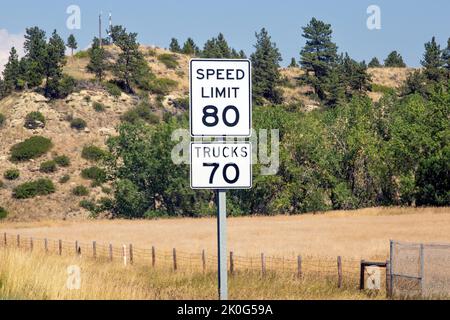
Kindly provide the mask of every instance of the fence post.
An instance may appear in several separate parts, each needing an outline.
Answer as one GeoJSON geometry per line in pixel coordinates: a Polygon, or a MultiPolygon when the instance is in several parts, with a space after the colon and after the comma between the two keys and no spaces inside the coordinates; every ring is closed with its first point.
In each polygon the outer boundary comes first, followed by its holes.
{"type": "Polygon", "coordinates": [[[127,250],[126,245],[124,245],[122,246],[122,250],[123,260],[124,266],[127,266],[127,250]]]}
{"type": "Polygon", "coordinates": [[[113,260],[113,248],[112,244],[109,244],[109,258],[112,263],[113,260]]]}
{"type": "Polygon", "coordinates": [[[32,253],[33,249],[33,239],[34,238],[30,237],[30,250],[32,253]]]}
{"type": "Polygon", "coordinates": [[[234,258],[232,250],[230,253],[230,274],[233,275],[234,273],[234,258]]]}
{"type": "Polygon", "coordinates": [[[173,268],[175,272],[177,269],[177,263],[176,254],[176,250],[177,249],[173,248],[173,268]]]}
{"type": "Polygon", "coordinates": [[[338,288],[341,288],[342,286],[342,261],[341,256],[338,256],[337,259],[338,275],[338,288]]]}
{"type": "Polygon", "coordinates": [[[391,297],[391,283],[390,266],[390,262],[388,259],[386,262],[386,297],[389,298],[391,297]]]}
{"type": "Polygon", "coordinates": [[[423,292],[424,274],[424,245],[422,244],[420,244],[420,282],[421,294],[423,297],[423,292]]]}
{"type": "Polygon", "coordinates": [[[364,282],[365,274],[365,264],[364,260],[361,260],[360,267],[360,290],[364,290],[365,286],[364,282]]]}
{"type": "Polygon", "coordinates": [[[390,293],[389,291],[390,298],[392,298],[394,294],[394,263],[393,265],[394,257],[394,244],[393,240],[390,240],[390,259],[389,263],[390,269],[389,267],[390,280],[390,284],[389,289],[390,287],[390,293]]]}
{"type": "Polygon", "coordinates": [[[46,237],[44,240],[44,249],[45,253],[48,253],[48,241],[46,237]]]}
{"type": "Polygon", "coordinates": [[[202,265],[203,271],[205,274],[206,268],[206,260],[205,251],[203,248],[202,253],[202,265]]]}
{"type": "Polygon", "coordinates": [[[129,244],[129,260],[130,264],[133,264],[133,245],[131,244],[129,244]]]}
{"type": "Polygon", "coordinates": [[[75,255],[78,255],[79,254],[78,245],[78,241],[75,241],[75,255]]]}
{"type": "Polygon", "coordinates": [[[298,279],[301,279],[302,277],[302,257],[299,255],[297,258],[297,275],[298,279]]]}
{"type": "Polygon", "coordinates": [[[62,240],[59,240],[58,243],[58,252],[61,257],[62,254],[62,240]]]}
{"type": "Polygon", "coordinates": [[[17,238],[17,247],[20,248],[20,236],[18,233],[17,238]]]}
{"type": "Polygon", "coordinates": [[[93,257],[95,260],[97,255],[96,252],[96,241],[93,241],[92,247],[93,251],[93,257]]]}
{"type": "Polygon", "coordinates": [[[264,254],[265,253],[261,253],[261,273],[263,278],[266,274],[266,260],[264,254]]]}
{"type": "Polygon", "coordinates": [[[152,246],[152,266],[154,269],[156,262],[156,251],[154,246],[152,246]]]}

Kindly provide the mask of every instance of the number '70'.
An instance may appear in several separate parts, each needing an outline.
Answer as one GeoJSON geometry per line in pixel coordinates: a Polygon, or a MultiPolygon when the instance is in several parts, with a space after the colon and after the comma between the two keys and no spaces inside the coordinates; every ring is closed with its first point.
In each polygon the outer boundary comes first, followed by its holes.
{"type": "MultiPolygon", "coordinates": [[[[230,163],[223,166],[222,173],[223,179],[229,184],[233,184],[237,182],[239,178],[240,173],[239,168],[235,163],[230,163]],[[230,168],[234,169],[234,177],[230,178],[231,173],[229,176],[230,170],[230,168]]],[[[203,163],[203,167],[211,167],[212,171],[209,180],[209,184],[213,184],[215,175],[221,164],[217,163],[203,163]]]]}

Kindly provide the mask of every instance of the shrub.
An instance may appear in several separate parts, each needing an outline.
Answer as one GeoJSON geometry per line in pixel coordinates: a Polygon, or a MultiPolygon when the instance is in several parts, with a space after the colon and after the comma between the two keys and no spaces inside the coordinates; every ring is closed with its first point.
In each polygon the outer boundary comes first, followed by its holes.
{"type": "Polygon", "coordinates": [[[112,189],[108,187],[102,187],[102,189],[101,189],[103,193],[108,194],[108,195],[112,193],[112,189]]]}
{"type": "Polygon", "coordinates": [[[70,165],[70,159],[69,157],[65,155],[60,155],[62,156],[57,156],[53,159],[59,166],[64,167],[69,167],[70,165]]]}
{"type": "Polygon", "coordinates": [[[0,128],[4,125],[6,118],[1,112],[0,115],[0,128]]]}
{"type": "Polygon", "coordinates": [[[76,186],[72,191],[73,195],[78,196],[85,196],[89,195],[89,191],[85,186],[79,185],[80,186],[76,186]]]}
{"type": "Polygon", "coordinates": [[[83,119],[79,118],[75,118],[71,120],[70,124],[71,128],[79,130],[82,130],[86,128],[87,124],[83,119]]]}
{"type": "Polygon", "coordinates": [[[107,152],[96,146],[92,145],[87,145],[89,146],[84,146],[82,152],[82,158],[93,161],[99,161],[105,157],[107,153],[107,152]]]}
{"type": "Polygon", "coordinates": [[[166,78],[159,78],[151,81],[149,84],[148,90],[154,94],[165,95],[163,96],[168,95],[171,91],[177,87],[178,83],[174,80],[166,78]]]}
{"type": "Polygon", "coordinates": [[[52,173],[56,171],[57,169],[57,165],[55,161],[53,160],[49,160],[51,161],[46,161],[42,163],[41,163],[40,167],[40,171],[44,173],[52,173]]]}
{"type": "Polygon", "coordinates": [[[93,107],[96,112],[103,112],[107,109],[106,108],[103,104],[98,102],[94,102],[93,107]]]}
{"type": "Polygon", "coordinates": [[[72,77],[65,75],[60,80],[56,79],[51,79],[48,84],[47,87],[48,87],[47,91],[46,96],[52,99],[63,99],[65,98],[74,91],[77,84],[77,81],[72,77]]]}
{"type": "Polygon", "coordinates": [[[105,86],[107,91],[111,96],[116,97],[116,98],[121,96],[122,92],[120,88],[115,84],[110,82],[107,82],[105,86]]]}
{"type": "Polygon", "coordinates": [[[128,122],[134,124],[141,120],[145,121],[151,124],[155,124],[159,123],[159,119],[157,115],[153,113],[149,105],[145,104],[139,104],[141,105],[135,107],[132,109],[128,111],[121,117],[122,121],[128,122]]]}
{"type": "Polygon", "coordinates": [[[8,213],[6,209],[0,206],[0,220],[1,220],[7,217],[8,213]]]}
{"type": "Polygon", "coordinates": [[[36,158],[48,152],[52,146],[51,140],[47,138],[40,136],[34,136],[22,142],[15,145],[11,148],[11,161],[25,161],[36,158]]]}
{"type": "Polygon", "coordinates": [[[11,170],[7,170],[4,174],[4,178],[8,180],[14,180],[18,179],[20,175],[20,171],[17,169],[9,169],[11,170]]]}
{"type": "Polygon", "coordinates": [[[78,51],[78,52],[74,54],[74,57],[80,59],[85,58],[89,58],[90,56],[90,54],[88,50],[83,51],[82,49],[82,51],[78,51]]]}
{"type": "Polygon", "coordinates": [[[158,56],[158,60],[164,64],[168,69],[174,69],[180,64],[177,62],[177,58],[175,55],[165,53],[167,54],[162,54],[158,56]]]}
{"type": "Polygon", "coordinates": [[[42,113],[41,113],[37,111],[35,112],[31,112],[26,115],[24,126],[25,128],[30,129],[44,128],[46,122],[45,118],[42,113]]]}
{"type": "Polygon", "coordinates": [[[42,195],[46,195],[51,194],[55,192],[55,188],[53,182],[48,179],[38,179],[38,180],[25,183],[18,186],[13,190],[13,197],[17,199],[26,199],[31,198],[42,195]]]}
{"type": "Polygon", "coordinates": [[[97,212],[101,212],[108,211],[112,210],[114,206],[114,201],[110,198],[106,197],[102,197],[99,201],[98,203],[97,212]]]}
{"type": "Polygon", "coordinates": [[[175,108],[183,110],[188,110],[189,108],[190,102],[189,97],[183,97],[185,98],[181,98],[175,99],[172,101],[175,108]]]}
{"type": "Polygon", "coordinates": [[[82,170],[81,175],[84,179],[91,180],[93,180],[95,182],[102,183],[106,181],[106,172],[102,169],[98,167],[95,166],[82,170]]]}
{"type": "Polygon", "coordinates": [[[70,175],[66,175],[62,176],[59,180],[59,183],[63,184],[68,182],[70,179],[70,175]]]}
{"type": "Polygon", "coordinates": [[[79,202],[80,207],[81,207],[91,212],[95,212],[96,210],[96,206],[94,202],[90,200],[83,200],[79,202]]]}

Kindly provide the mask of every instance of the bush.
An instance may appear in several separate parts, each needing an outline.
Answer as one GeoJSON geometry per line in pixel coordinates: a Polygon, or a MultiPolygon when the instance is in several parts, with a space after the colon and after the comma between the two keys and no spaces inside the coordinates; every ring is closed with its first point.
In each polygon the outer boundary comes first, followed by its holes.
{"type": "Polygon", "coordinates": [[[141,105],[137,106],[132,109],[128,111],[121,117],[122,121],[124,121],[130,123],[135,124],[140,120],[146,121],[147,122],[151,124],[155,124],[159,123],[159,119],[157,115],[153,113],[149,105],[145,104],[139,104],[141,105]]]}
{"type": "Polygon", "coordinates": [[[62,184],[63,184],[67,183],[70,179],[70,175],[66,175],[62,176],[59,180],[59,183],[62,184]]]}
{"type": "Polygon", "coordinates": [[[18,179],[20,175],[20,171],[17,169],[9,169],[11,170],[7,170],[4,174],[4,178],[8,180],[14,180],[18,179]]]}
{"type": "Polygon", "coordinates": [[[179,98],[172,101],[173,104],[175,108],[183,110],[188,110],[190,105],[190,101],[189,97],[185,97],[183,98],[179,98]]]}
{"type": "Polygon", "coordinates": [[[93,161],[99,161],[105,157],[107,153],[107,152],[96,146],[92,145],[87,145],[89,146],[84,146],[82,152],[82,158],[93,161]]]}
{"type": "Polygon", "coordinates": [[[70,165],[70,159],[69,157],[65,155],[60,155],[62,156],[57,156],[53,159],[59,166],[64,167],[69,167],[70,165]]]}
{"type": "Polygon", "coordinates": [[[89,190],[84,186],[81,185],[76,187],[72,190],[73,195],[78,196],[85,196],[89,195],[89,190]]]}
{"type": "Polygon", "coordinates": [[[103,104],[98,102],[94,102],[93,107],[96,112],[103,112],[107,109],[106,108],[103,104]]]}
{"type": "Polygon", "coordinates": [[[106,172],[102,169],[98,167],[94,166],[86,169],[85,169],[81,172],[81,176],[85,179],[89,180],[93,180],[94,182],[103,183],[106,181],[106,172]]]}
{"type": "Polygon", "coordinates": [[[22,142],[15,145],[11,148],[11,161],[25,161],[39,157],[46,153],[51,149],[52,145],[51,140],[47,138],[40,136],[34,136],[22,142]]]}
{"type": "Polygon", "coordinates": [[[162,54],[158,56],[158,60],[164,64],[168,69],[176,69],[174,68],[178,67],[179,63],[178,63],[176,55],[165,53],[167,54],[162,54]]]}
{"type": "Polygon", "coordinates": [[[81,207],[91,212],[95,212],[96,210],[96,206],[94,202],[89,200],[83,200],[79,202],[80,207],[81,207]]]}
{"type": "Polygon", "coordinates": [[[25,128],[30,129],[44,128],[46,122],[45,118],[42,113],[41,113],[37,111],[35,112],[31,112],[26,115],[24,126],[25,128]]]}
{"type": "Polygon", "coordinates": [[[86,128],[87,124],[83,119],[79,118],[75,118],[71,120],[70,124],[71,128],[79,130],[82,130],[86,128]]]}
{"type": "Polygon", "coordinates": [[[24,199],[33,198],[37,196],[46,195],[51,194],[55,192],[55,188],[53,182],[48,179],[38,179],[38,180],[30,182],[25,183],[18,186],[13,190],[13,197],[17,199],[24,199]]]}
{"type": "Polygon", "coordinates": [[[148,90],[154,94],[163,95],[165,96],[169,94],[172,90],[176,88],[178,84],[177,82],[171,79],[165,78],[159,78],[151,81],[149,84],[148,90]]]}
{"type": "Polygon", "coordinates": [[[120,88],[115,84],[110,82],[107,82],[105,86],[108,93],[112,96],[116,98],[121,96],[122,92],[120,88]]]}
{"type": "Polygon", "coordinates": [[[48,88],[46,96],[52,99],[63,99],[65,98],[74,91],[77,84],[77,81],[73,78],[69,76],[65,75],[60,80],[56,79],[51,79],[48,84],[47,86],[48,88]]]}
{"type": "Polygon", "coordinates": [[[73,55],[75,56],[73,57],[80,59],[85,58],[89,58],[90,56],[90,54],[88,50],[84,50],[86,51],[79,51],[73,55]]]}
{"type": "Polygon", "coordinates": [[[0,115],[0,128],[4,125],[6,118],[1,112],[0,115]]]}
{"type": "Polygon", "coordinates": [[[113,209],[114,205],[114,201],[110,198],[106,197],[103,197],[99,200],[97,210],[99,212],[110,211],[113,209]]]}
{"type": "Polygon", "coordinates": [[[0,220],[1,220],[7,217],[8,213],[6,209],[0,206],[0,220]]]}
{"type": "Polygon", "coordinates": [[[57,165],[55,161],[53,160],[49,160],[51,161],[46,161],[42,163],[41,162],[40,168],[40,172],[47,173],[51,173],[56,172],[57,168],[57,165]]]}

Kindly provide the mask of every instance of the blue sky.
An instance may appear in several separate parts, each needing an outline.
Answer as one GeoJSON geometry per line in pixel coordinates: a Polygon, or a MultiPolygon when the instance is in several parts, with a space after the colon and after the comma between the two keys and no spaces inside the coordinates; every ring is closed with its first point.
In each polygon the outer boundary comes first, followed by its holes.
{"type": "Polygon", "coordinates": [[[27,26],[37,25],[49,32],[56,28],[65,39],[72,32],[77,38],[81,48],[86,48],[97,31],[98,13],[102,10],[106,21],[108,11],[112,11],[114,24],[124,24],[129,31],[139,32],[140,43],[167,47],[172,36],[184,41],[189,35],[201,46],[209,38],[223,32],[231,46],[243,50],[248,54],[252,52],[255,40],[254,32],[266,27],[282,53],[284,60],[283,64],[288,64],[292,56],[298,59],[300,50],[304,43],[301,33],[301,27],[306,25],[312,16],[332,24],[335,39],[340,51],[346,51],[357,60],[369,60],[374,56],[384,59],[389,52],[395,49],[399,51],[409,66],[418,66],[423,52],[423,44],[435,35],[443,47],[450,36],[450,0],[419,1],[357,0],[328,1],[322,0],[311,1],[293,0],[261,0],[257,1],[243,0],[218,1],[214,0],[192,0],[188,1],[162,0],[138,1],[134,0],[90,1],[85,0],[57,1],[44,0],[36,1],[15,0],[2,3],[0,13],[0,55],[9,49],[9,45],[19,43],[17,39],[24,31],[27,26]],[[381,8],[381,30],[370,30],[366,27],[367,7],[373,4],[381,8]],[[73,4],[81,8],[81,30],[67,30],[66,21],[69,16],[66,12],[67,7],[73,4]]]}

